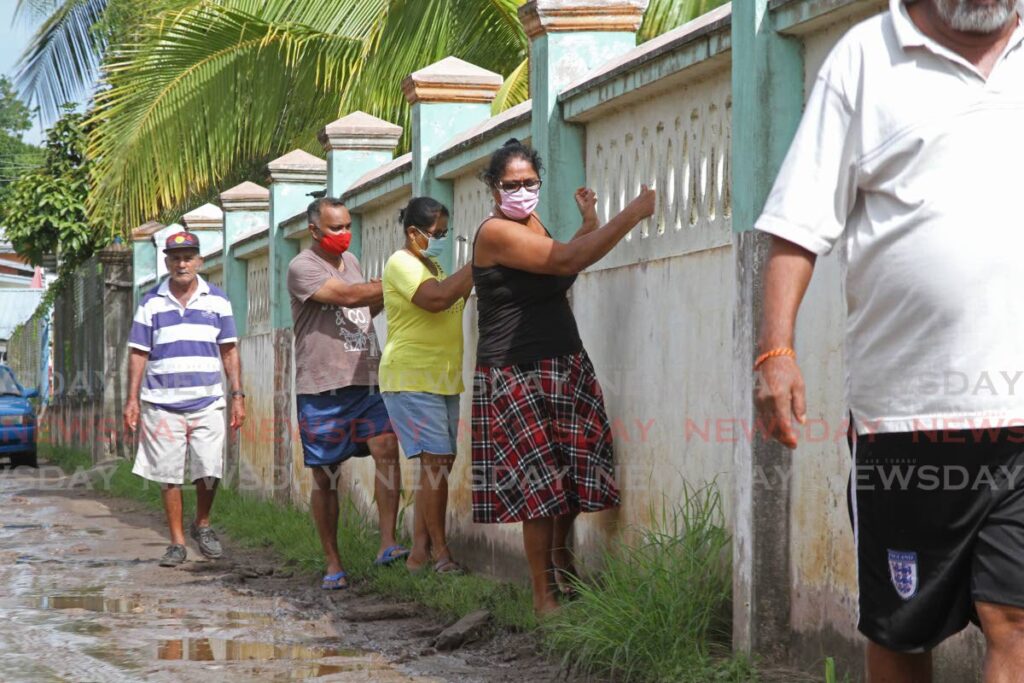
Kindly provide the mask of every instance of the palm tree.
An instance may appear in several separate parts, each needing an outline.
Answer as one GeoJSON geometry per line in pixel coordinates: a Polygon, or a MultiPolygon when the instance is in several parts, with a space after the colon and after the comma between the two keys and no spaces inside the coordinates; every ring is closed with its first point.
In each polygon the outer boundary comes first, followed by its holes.
{"type": "MultiPolygon", "coordinates": [[[[508,77],[494,105],[499,111],[527,98],[527,42],[515,12],[524,0],[19,0],[19,14],[43,14],[46,18],[23,59],[17,84],[47,112],[58,102],[94,94],[90,151],[97,172],[90,200],[95,213],[122,227],[137,224],[207,196],[217,188],[255,174],[266,160],[296,147],[317,150],[315,134],[323,124],[357,108],[408,128],[409,110],[398,85],[407,74],[452,54],[508,77]]],[[[722,2],[718,0],[652,0],[640,36],[650,38],[722,2]]]]}

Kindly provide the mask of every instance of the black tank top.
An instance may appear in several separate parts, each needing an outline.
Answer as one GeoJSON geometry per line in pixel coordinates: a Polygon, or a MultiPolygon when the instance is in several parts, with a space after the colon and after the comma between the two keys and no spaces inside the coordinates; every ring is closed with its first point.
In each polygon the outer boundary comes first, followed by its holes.
{"type": "Polygon", "coordinates": [[[479,333],[477,363],[484,366],[502,367],[527,363],[577,353],[583,349],[574,316],[567,297],[567,291],[576,280],[576,276],[559,276],[538,274],[503,266],[480,267],[473,265],[473,280],[478,299],[479,333]]]}

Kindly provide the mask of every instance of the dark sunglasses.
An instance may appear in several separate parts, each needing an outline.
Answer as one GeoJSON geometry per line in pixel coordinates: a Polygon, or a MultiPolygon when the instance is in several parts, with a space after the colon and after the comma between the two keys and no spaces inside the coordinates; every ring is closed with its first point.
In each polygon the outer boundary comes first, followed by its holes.
{"type": "Polygon", "coordinates": [[[534,192],[540,189],[542,182],[540,179],[526,179],[528,180],[516,181],[499,181],[497,184],[499,190],[511,192],[518,191],[519,189],[524,188],[529,191],[534,192]]]}

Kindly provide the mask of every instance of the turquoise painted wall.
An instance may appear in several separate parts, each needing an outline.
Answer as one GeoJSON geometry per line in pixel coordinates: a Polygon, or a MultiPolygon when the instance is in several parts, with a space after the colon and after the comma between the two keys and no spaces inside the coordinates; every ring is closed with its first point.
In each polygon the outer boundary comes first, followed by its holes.
{"type": "Polygon", "coordinates": [[[576,32],[543,34],[531,42],[531,60],[530,87],[533,103],[531,132],[533,146],[540,154],[546,169],[542,176],[544,182],[538,213],[552,235],[559,240],[568,240],[580,228],[580,216],[573,196],[577,188],[585,185],[585,140],[583,126],[564,122],[557,98],[564,87],[609,60],[636,47],[635,34],[626,32],[602,32],[582,31],[576,32]]]}
{"type": "Polygon", "coordinates": [[[271,326],[275,329],[290,328],[292,324],[289,296],[286,281],[287,272],[290,261],[299,253],[299,241],[287,239],[278,227],[279,223],[305,209],[312,200],[308,193],[325,189],[324,184],[309,182],[275,181],[270,185],[270,211],[269,215],[270,255],[271,326]]]}
{"type": "Polygon", "coordinates": [[[223,280],[231,304],[239,335],[247,334],[248,310],[247,279],[248,269],[245,261],[234,256],[233,244],[242,236],[251,234],[268,225],[269,211],[233,210],[229,208],[224,215],[224,237],[223,280]]]}
{"type": "MultiPolygon", "coordinates": [[[[454,205],[454,191],[452,181],[436,178],[428,160],[458,134],[467,130],[490,118],[491,106],[487,103],[449,103],[417,102],[412,107],[412,174],[413,196],[430,196],[443,204],[452,212],[454,205]]],[[[447,272],[451,272],[454,259],[454,230],[450,229],[443,245],[443,250],[439,259],[447,272]]],[[[452,215],[451,220],[456,222],[460,217],[452,215]]]]}
{"type": "MultiPolygon", "coordinates": [[[[327,152],[328,171],[327,180],[327,196],[339,197],[360,178],[367,173],[391,161],[394,153],[384,150],[331,150],[327,152]]],[[[352,239],[349,251],[359,259],[362,255],[362,229],[360,215],[352,211],[352,239]]]]}
{"type": "Polygon", "coordinates": [[[732,33],[733,66],[732,71],[733,104],[732,191],[734,205],[733,230],[739,232],[750,230],[762,208],[797,127],[803,107],[804,67],[801,42],[795,38],[782,35],[775,31],[771,14],[768,10],[769,0],[746,0],[733,4],[732,33]]]}

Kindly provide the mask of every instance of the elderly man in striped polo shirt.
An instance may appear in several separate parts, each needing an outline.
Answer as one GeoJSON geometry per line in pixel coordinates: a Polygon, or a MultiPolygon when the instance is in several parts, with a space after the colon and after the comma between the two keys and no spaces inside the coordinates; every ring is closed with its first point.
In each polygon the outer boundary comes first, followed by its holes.
{"type": "Polygon", "coordinates": [[[164,250],[169,277],[141,298],[130,333],[129,390],[124,412],[125,426],[134,433],[141,422],[139,448],[132,472],[162,485],[162,497],[172,540],[159,565],[173,568],[186,560],[181,489],[188,455],[190,479],[197,488],[197,511],[189,531],[203,555],[214,560],[223,554],[220,542],[208,523],[218,481],[222,476],[225,427],[221,366],[231,386],[231,429],[240,429],[245,417],[236,331],[231,305],[224,292],[204,281],[197,273],[202,265],[197,235],[182,231],[167,238],[164,250]]]}

